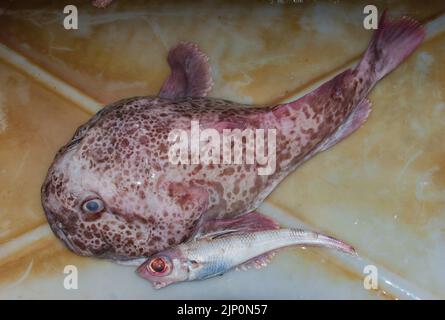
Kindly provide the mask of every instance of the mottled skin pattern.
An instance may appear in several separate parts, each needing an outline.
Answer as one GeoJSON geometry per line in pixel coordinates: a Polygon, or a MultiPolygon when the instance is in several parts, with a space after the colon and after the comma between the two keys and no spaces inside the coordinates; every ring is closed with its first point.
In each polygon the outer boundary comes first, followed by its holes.
{"type": "MultiPolygon", "coordinates": [[[[120,260],[145,257],[188,239],[205,221],[238,216],[255,210],[276,185],[300,164],[324,149],[323,144],[327,142],[337,142],[364,123],[369,112],[369,105],[364,104],[364,116],[353,118],[354,112],[377,81],[394,68],[419,44],[423,37],[420,26],[411,20],[385,25],[382,18],[381,29],[388,28],[388,32],[377,32],[362,62],[354,69],[349,69],[302,98],[287,104],[263,107],[252,107],[228,101],[202,97],[137,97],[117,102],[103,109],[77,131],[71,141],[58,152],[42,188],[42,203],[53,231],[75,252],[81,255],[105,257],[120,260]],[[167,138],[172,129],[190,129],[191,120],[199,120],[201,128],[234,129],[276,129],[277,154],[275,172],[270,175],[257,175],[257,165],[213,164],[171,164],[167,154],[171,144],[167,138]],[[94,214],[82,212],[82,204],[93,198],[102,199],[105,205],[102,211],[94,214]],[[406,28],[406,37],[416,37],[408,48],[402,47],[387,34],[402,34],[406,28]],[[388,54],[393,56],[402,51],[397,61],[385,69],[388,54]],[[392,39],[392,48],[388,43],[392,39]]],[[[183,72],[179,78],[196,79],[193,91],[199,92],[199,77],[187,77],[187,58],[178,64],[176,74],[183,72]]],[[[165,82],[174,87],[183,82],[170,79],[165,82]]],[[[187,50],[195,53],[198,48],[189,46],[187,50]]],[[[206,78],[201,81],[206,85],[211,82],[206,78]]],[[[168,59],[181,56],[173,53],[168,59]]]]}
{"type": "MultiPolygon", "coordinates": [[[[128,99],[107,107],[81,128],[68,146],[60,152],[52,168],[44,193],[49,202],[66,205],[52,208],[51,212],[60,219],[75,251],[88,255],[111,254],[114,258],[146,256],[187,239],[201,215],[216,217],[231,216],[249,212],[257,207],[281,180],[300,163],[303,158],[319,143],[337,128],[360,98],[357,92],[367,93],[354,77],[352,82],[346,77],[342,77],[329,93],[331,99],[314,95],[307,96],[296,105],[291,104],[274,107],[254,108],[222,100],[207,98],[186,98],[173,101],[156,97],[143,97],[128,99]],[[274,175],[258,176],[256,165],[207,165],[203,164],[173,165],[168,158],[168,150],[171,144],[166,140],[171,129],[189,129],[191,119],[199,120],[202,128],[228,123],[238,125],[240,129],[250,128],[277,129],[277,167],[274,175]],[[100,196],[108,206],[104,212],[88,216],[78,214],[70,209],[81,206],[85,199],[100,196]]],[[[355,75],[347,73],[348,78],[355,75]]]]}

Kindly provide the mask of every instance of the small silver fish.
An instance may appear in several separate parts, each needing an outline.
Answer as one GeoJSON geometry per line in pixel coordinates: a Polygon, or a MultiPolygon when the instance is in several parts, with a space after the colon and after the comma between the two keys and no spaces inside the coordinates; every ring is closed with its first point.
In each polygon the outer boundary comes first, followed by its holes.
{"type": "Polygon", "coordinates": [[[294,246],[316,246],[330,248],[351,254],[356,254],[353,247],[337,239],[315,232],[298,229],[278,229],[244,233],[229,234],[225,233],[211,237],[208,236],[181,244],[163,251],[152,256],[137,269],[137,274],[151,282],[154,287],[158,289],[177,282],[208,279],[224,273],[238,266],[246,268],[265,266],[275,250],[285,247],[294,246]]]}

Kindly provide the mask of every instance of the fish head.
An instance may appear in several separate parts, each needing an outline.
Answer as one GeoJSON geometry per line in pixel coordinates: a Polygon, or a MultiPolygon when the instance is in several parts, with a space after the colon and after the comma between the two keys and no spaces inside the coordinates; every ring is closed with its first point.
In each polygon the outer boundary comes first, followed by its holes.
{"type": "Polygon", "coordinates": [[[112,185],[105,183],[104,178],[89,169],[77,156],[79,146],[73,145],[60,151],[49,170],[41,190],[41,199],[43,208],[50,226],[55,235],[64,242],[67,247],[75,253],[84,256],[101,256],[106,257],[115,254],[119,251],[114,242],[129,240],[125,234],[129,228],[124,224],[116,213],[118,209],[110,199],[118,197],[112,185]],[[119,230],[118,234],[115,229],[119,230]]]}
{"type": "Polygon", "coordinates": [[[189,280],[189,274],[188,261],[179,248],[180,247],[173,247],[154,255],[144,262],[136,271],[138,275],[152,283],[154,288],[159,289],[174,283],[189,280]]]}
{"type": "Polygon", "coordinates": [[[166,195],[158,196],[149,188],[137,188],[144,185],[144,180],[133,178],[123,182],[123,170],[117,169],[106,172],[89,167],[90,159],[81,157],[82,142],[58,155],[49,170],[41,190],[41,200],[49,225],[56,236],[63,241],[70,250],[79,255],[113,259],[121,261],[136,258],[147,257],[170,246],[180,242],[188,230],[182,223],[173,217],[173,213],[180,212],[176,205],[166,202],[166,195]]]}
{"type": "Polygon", "coordinates": [[[149,130],[149,123],[141,122],[141,113],[133,111],[134,105],[110,109],[105,109],[80,128],[69,143],[60,149],[51,165],[41,190],[41,201],[49,223],[55,235],[63,241],[70,250],[79,255],[100,257],[123,261],[136,258],[144,258],[185,241],[192,233],[195,223],[207,206],[208,193],[202,188],[186,183],[177,168],[170,166],[167,154],[161,154],[162,146],[156,140],[148,146],[146,140],[155,134],[149,130]]]}
{"type": "MultiPolygon", "coordinates": [[[[90,139],[91,135],[109,144],[102,132],[92,130],[79,140],[75,138],[60,150],[50,168],[41,189],[41,200],[46,216],[51,228],[56,236],[63,241],[70,250],[79,255],[100,257],[118,260],[125,260],[138,257],[147,257],[156,252],[165,248],[168,243],[169,235],[160,233],[156,236],[159,241],[152,241],[155,236],[153,227],[159,223],[159,219],[155,219],[159,203],[159,199],[154,196],[150,188],[142,189],[147,181],[145,177],[126,175],[126,163],[114,161],[103,161],[102,157],[109,157],[114,156],[97,147],[95,142],[90,139]]],[[[166,213],[173,209],[167,206],[163,208],[166,213]]]]}

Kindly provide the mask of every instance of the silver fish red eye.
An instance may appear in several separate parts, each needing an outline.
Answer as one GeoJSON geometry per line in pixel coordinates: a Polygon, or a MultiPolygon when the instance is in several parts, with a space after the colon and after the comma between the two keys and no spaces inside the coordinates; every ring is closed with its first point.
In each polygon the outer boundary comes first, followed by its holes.
{"type": "Polygon", "coordinates": [[[170,272],[170,261],[165,257],[160,256],[154,258],[148,263],[147,268],[150,273],[154,275],[165,275],[170,272]]]}
{"type": "Polygon", "coordinates": [[[82,210],[84,213],[91,214],[98,213],[104,210],[104,204],[102,200],[97,198],[95,199],[91,199],[84,202],[82,206],[82,210]]]}

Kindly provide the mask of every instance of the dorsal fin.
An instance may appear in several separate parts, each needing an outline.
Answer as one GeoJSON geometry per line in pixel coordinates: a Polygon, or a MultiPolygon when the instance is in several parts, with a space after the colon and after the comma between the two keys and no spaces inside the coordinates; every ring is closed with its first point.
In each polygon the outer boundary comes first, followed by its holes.
{"type": "Polygon", "coordinates": [[[213,86],[213,82],[211,74],[211,68],[208,62],[208,57],[201,51],[199,49],[196,44],[182,42],[169,51],[167,59],[171,69],[171,73],[164,83],[158,95],[163,98],[174,99],[182,97],[202,97],[206,96],[213,86]]]}

